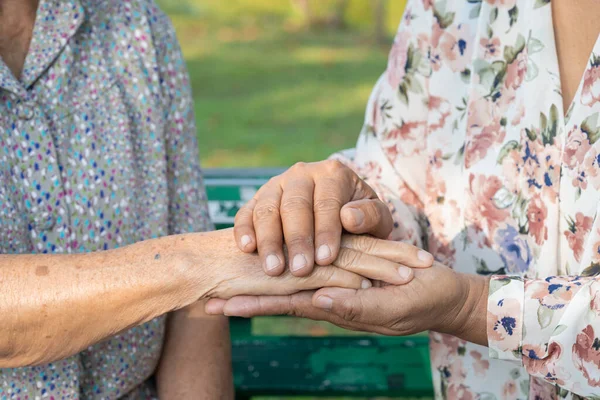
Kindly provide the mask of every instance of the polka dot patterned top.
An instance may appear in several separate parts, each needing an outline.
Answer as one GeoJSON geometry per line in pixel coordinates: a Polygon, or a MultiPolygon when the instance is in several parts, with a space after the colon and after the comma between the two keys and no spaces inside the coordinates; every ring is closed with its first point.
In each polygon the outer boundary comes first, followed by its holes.
{"type": "MultiPolygon", "coordinates": [[[[20,81],[16,79],[0,59],[0,253],[71,253],[105,250],[164,235],[210,229],[210,224],[200,170],[189,78],[170,22],[151,0],[40,0],[32,40],[20,81]]],[[[164,320],[159,318],[95,345],[75,356],[47,365],[28,368],[0,369],[0,399],[142,399],[155,397],[148,380],[157,365],[163,340],[164,320]]]]}

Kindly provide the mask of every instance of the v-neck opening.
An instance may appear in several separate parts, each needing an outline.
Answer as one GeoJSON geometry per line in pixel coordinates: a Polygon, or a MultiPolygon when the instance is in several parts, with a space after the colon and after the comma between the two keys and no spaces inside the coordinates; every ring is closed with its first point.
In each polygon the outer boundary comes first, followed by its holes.
{"type": "Polygon", "coordinates": [[[71,37],[78,30],[84,19],[84,9],[78,0],[40,0],[38,6],[32,37],[19,81],[26,88],[30,87],[61,53],[71,37]]]}
{"type": "Polygon", "coordinates": [[[600,33],[598,36],[587,58],[587,61],[579,79],[577,88],[567,108],[565,110],[565,99],[563,91],[562,74],[560,61],[556,37],[556,31],[554,27],[554,19],[552,7],[552,1],[548,5],[549,7],[552,31],[552,35],[550,35],[553,42],[554,52],[554,57],[556,64],[558,79],[558,84],[560,95],[560,104],[558,104],[559,111],[562,118],[563,126],[566,126],[574,107],[575,107],[578,99],[580,98],[585,79],[586,72],[593,58],[595,53],[600,52],[600,33]]]}

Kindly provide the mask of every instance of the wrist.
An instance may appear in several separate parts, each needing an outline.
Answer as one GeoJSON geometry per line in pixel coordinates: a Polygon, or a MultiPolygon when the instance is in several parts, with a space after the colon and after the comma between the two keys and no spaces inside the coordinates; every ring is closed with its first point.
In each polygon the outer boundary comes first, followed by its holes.
{"type": "Polygon", "coordinates": [[[236,278],[231,275],[231,268],[226,267],[230,265],[240,266],[241,260],[236,259],[236,255],[243,254],[237,249],[231,229],[199,233],[193,233],[171,236],[172,243],[170,249],[176,261],[179,286],[185,290],[189,302],[185,305],[212,297],[217,293],[224,282],[236,278]]]}
{"type": "MultiPolygon", "coordinates": [[[[150,280],[156,284],[156,290],[159,296],[165,296],[171,299],[167,312],[178,310],[198,300],[202,293],[199,292],[200,284],[199,273],[202,269],[200,265],[194,265],[192,248],[191,243],[195,234],[182,234],[162,237],[137,243],[130,248],[131,255],[136,260],[136,264],[150,280]]],[[[196,246],[195,252],[203,252],[200,246],[196,246]]]]}
{"type": "Polygon", "coordinates": [[[489,278],[478,275],[460,273],[456,273],[458,284],[458,289],[454,301],[450,303],[445,324],[438,331],[449,334],[470,342],[482,345],[487,346],[487,303],[489,287],[489,278]]]}

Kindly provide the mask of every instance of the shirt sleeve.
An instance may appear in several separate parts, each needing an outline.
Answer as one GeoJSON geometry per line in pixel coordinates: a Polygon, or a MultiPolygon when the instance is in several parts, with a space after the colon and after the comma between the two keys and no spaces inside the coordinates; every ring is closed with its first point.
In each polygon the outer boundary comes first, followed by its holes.
{"type": "Polygon", "coordinates": [[[544,279],[527,279],[503,276],[492,277],[488,307],[488,337],[491,357],[522,363],[530,375],[560,386],[581,396],[597,396],[600,386],[600,277],[594,276],[586,276],[557,276],[544,279]]]}
{"type": "Polygon", "coordinates": [[[163,101],[163,109],[164,133],[166,150],[169,205],[169,233],[174,234],[212,230],[213,226],[209,216],[207,199],[200,164],[193,100],[189,76],[182,53],[170,20],[156,5],[153,1],[148,1],[147,9],[148,17],[152,27],[153,42],[157,52],[157,66],[163,101]]]}
{"type": "Polygon", "coordinates": [[[428,126],[428,78],[430,74],[430,67],[427,57],[431,23],[431,11],[427,11],[423,1],[409,1],[389,55],[387,68],[374,87],[367,106],[364,124],[355,149],[335,154],[331,158],[337,159],[354,169],[377,193],[380,198],[388,204],[394,219],[394,229],[389,239],[409,242],[420,247],[426,247],[426,241],[424,237],[426,221],[423,212],[423,203],[427,162],[426,145],[428,126]]]}

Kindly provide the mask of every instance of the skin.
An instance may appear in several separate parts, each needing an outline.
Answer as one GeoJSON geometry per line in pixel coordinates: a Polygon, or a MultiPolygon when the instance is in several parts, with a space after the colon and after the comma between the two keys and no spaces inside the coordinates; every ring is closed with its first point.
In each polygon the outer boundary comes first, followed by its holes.
{"type": "Polygon", "coordinates": [[[205,301],[201,301],[169,315],[167,325],[167,331],[161,359],[156,375],[158,393],[159,399],[211,399],[215,398],[234,399],[234,393],[231,370],[231,349],[228,323],[218,324],[214,323],[213,318],[204,312],[205,301]]]}
{"type": "Polygon", "coordinates": [[[346,329],[371,332],[393,336],[403,336],[430,330],[449,334],[474,343],[487,346],[486,317],[488,279],[480,276],[461,274],[436,262],[432,268],[415,269],[415,278],[407,285],[377,285],[365,290],[338,288],[325,288],[314,291],[306,291],[287,296],[239,296],[228,300],[212,299],[207,302],[206,309],[209,314],[248,317],[268,315],[289,315],[318,320],[327,321],[346,329]],[[445,282],[441,291],[440,282],[445,282]]]}
{"type": "MultiPolygon", "coordinates": [[[[276,276],[282,273],[286,268],[283,258],[283,245],[284,241],[289,251],[289,270],[296,276],[306,276],[311,272],[315,264],[326,265],[336,258],[340,247],[340,239],[342,231],[358,234],[370,234],[379,238],[387,238],[392,229],[393,223],[389,209],[377,196],[375,192],[351,170],[338,161],[331,160],[315,163],[298,163],[283,174],[272,179],[260,189],[252,200],[238,211],[236,216],[234,232],[239,248],[248,253],[258,250],[265,271],[268,275],[276,276]]],[[[424,252],[423,265],[431,265],[431,256],[424,252]]]]}
{"type": "Polygon", "coordinates": [[[35,19],[36,12],[38,4],[38,0],[0,0],[0,56],[16,78],[20,77],[31,40],[35,19]]]}
{"type": "MultiPolygon", "coordinates": [[[[471,342],[487,345],[486,323],[488,278],[458,273],[437,263],[433,268],[415,270],[415,279],[403,286],[374,287],[356,291],[346,289],[328,288],[286,296],[239,296],[228,301],[213,299],[206,304],[207,313],[249,317],[260,315],[287,314],[328,321],[349,329],[369,331],[390,335],[403,335],[429,330],[448,333],[471,342]],[[441,291],[439,282],[445,282],[441,291]]],[[[352,220],[347,210],[357,204],[356,200],[361,199],[373,212],[363,212],[362,231],[385,236],[391,228],[391,219],[368,188],[347,167],[322,162],[295,167],[270,182],[267,188],[260,192],[236,220],[236,239],[241,250],[252,251],[256,248],[263,257],[267,254],[276,254],[284,241],[291,249],[290,254],[308,254],[323,243],[328,243],[333,255],[337,250],[335,238],[342,227],[351,232],[356,232],[356,219],[352,220]],[[330,207],[315,207],[317,203],[329,203],[330,207]],[[303,223],[293,220],[294,216],[308,222],[303,223]],[[327,192],[316,188],[320,185],[327,188],[327,192]],[[376,234],[372,227],[380,227],[376,234]],[[316,245],[312,246],[314,236],[316,245]]],[[[563,108],[566,113],[578,89],[592,49],[600,33],[600,3],[596,0],[552,0],[552,11],[563,98],[563,108]]],[[[282,265],[268,272],[274,275],[283,270],[282,265]]],[[[308,266],[302,272],[310,269],[312,259],[307,256],[308,266]]]]}
{"type": "MultiPolygon", "coordinates": [[[[410,266],[410,256],[419,250],[408,245],[358,236],[346,238],[345,245],[332,265],[319,267],[308,277],[296,277],[287,272],[275,278],[264,274],[258,255],[240,252],[236,247],[231,230],[175,235],[141,242],[115,250],[71,255],[0,255],[0,309],[4,320],[0,327],[0,369],[44,364],[65,358],[117,333],[172,311],[183,309],[199,301],[211,298],[227,299],[240,295],[287,295],[306,290],[313,290],[324,287],[369,288],[372,280],[384,279],[391,284],[402,284],[413,278],[399,274],[401,263],[386,259],[391,254],[402,254],[406,265],[410,266]]],[[[175,324],[182,319],[195,325],[172,335],[167,340],[172,342],[174,337],[192,337],[203,315],[189,309],[168,323],[175,324]]],[[[174,359],[167,356],[163,361],[168,365],[174,359]]],[[[184,347],[189,352],[200,351],[193,347],[184,347]]]]}
{"type": "Polygon", "coordinates": [[[600,32],[600,2],[596,0],[552,0],[552,7],[553,23],[560,71],[563,100],[563,108],[566,113],[578,89],[584,71],[588,63],[589,57],[600,32]]]}

